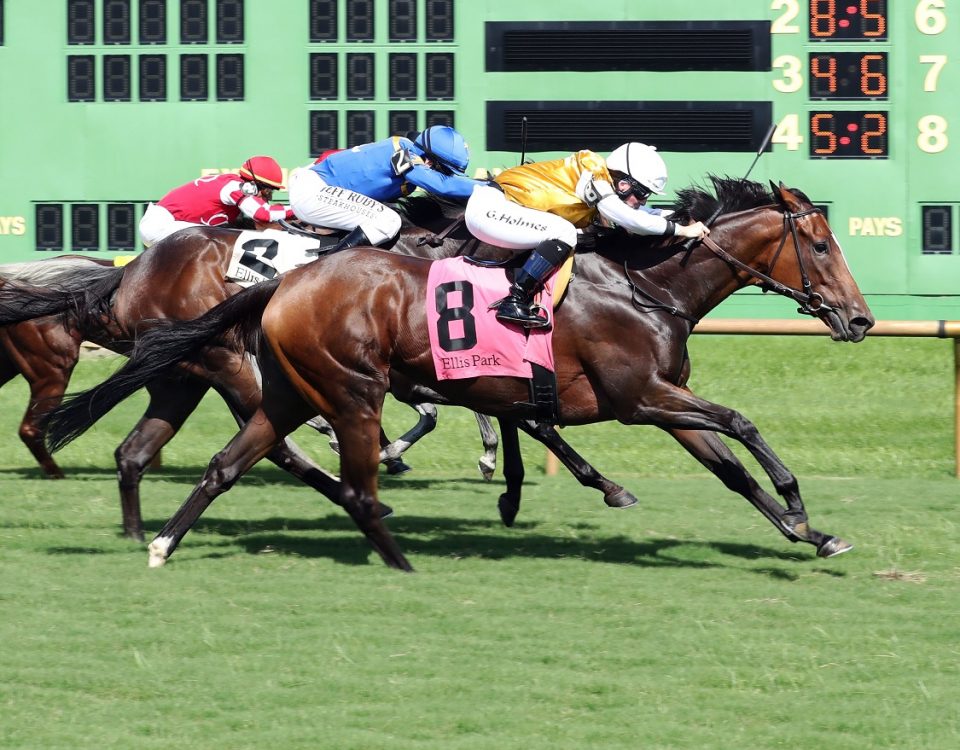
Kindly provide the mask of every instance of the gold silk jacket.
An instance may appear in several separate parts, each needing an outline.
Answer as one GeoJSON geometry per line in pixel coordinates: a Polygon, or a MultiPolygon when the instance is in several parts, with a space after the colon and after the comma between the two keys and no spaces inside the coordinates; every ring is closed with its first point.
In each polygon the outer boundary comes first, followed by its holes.
{"type": "Polygon", "coordinates": [[[496,176],[495,181],[503,190],[507,198],[522,205],[557,215],[569,221],[578,228],[587,226],[597,214],[596,208],[588,206],[577,193],[577,189],[586,172],[593,178],[613,183],[603,158],[590,150],[582,150],[565,158],[523,165],[508,169],[496,176]]]}

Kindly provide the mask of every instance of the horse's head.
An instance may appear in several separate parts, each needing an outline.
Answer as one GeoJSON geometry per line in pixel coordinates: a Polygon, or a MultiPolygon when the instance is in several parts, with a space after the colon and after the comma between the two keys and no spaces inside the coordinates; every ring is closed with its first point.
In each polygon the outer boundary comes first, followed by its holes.
{"type": "Polygon", "coordinates": [[[779,241],[770,246],[765,264],[771,278],[789,288],[801,306],[800,311],[818,317],[829,326],[833,340],[858,342],[862,340],[875,321],[851,273],[836,237],[823,214],[802,193],[771,183],[774,197],[782,214],[782,231],[779,241]]]}

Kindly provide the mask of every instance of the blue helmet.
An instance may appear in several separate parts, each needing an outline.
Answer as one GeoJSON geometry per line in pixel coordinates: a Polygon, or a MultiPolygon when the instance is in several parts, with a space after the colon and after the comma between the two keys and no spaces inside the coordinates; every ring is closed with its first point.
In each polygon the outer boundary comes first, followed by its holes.
{"type": "Polygon", "coordinates": [[[464,174],[469,162],[469,151],[463,136],[451,127],[443,125],[435,125],[424,130],[417,136],[415,143],[424,153],[426,157],[430,159],[450,173],[460,175],[464,174]]]}

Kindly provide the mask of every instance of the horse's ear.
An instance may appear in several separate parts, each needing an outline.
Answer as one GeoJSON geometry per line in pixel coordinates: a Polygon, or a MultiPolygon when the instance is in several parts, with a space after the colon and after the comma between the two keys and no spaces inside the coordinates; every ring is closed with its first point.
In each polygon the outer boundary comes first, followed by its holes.
{"type": "Polygon", "coordinates": [[[773,180],[769,180],[769,184],[771,189],[771,192],[776,203],[782,206],[784,206],[780,190],[783,184],[777,185],[773,180]]]}
{"type": "Polygon", "coordinates": [[[781,180],[774,194],[778,196],[778,201],[792,212],[796,213],[802,210],[802,201],[789,189],[788,189],[781,180]]]}

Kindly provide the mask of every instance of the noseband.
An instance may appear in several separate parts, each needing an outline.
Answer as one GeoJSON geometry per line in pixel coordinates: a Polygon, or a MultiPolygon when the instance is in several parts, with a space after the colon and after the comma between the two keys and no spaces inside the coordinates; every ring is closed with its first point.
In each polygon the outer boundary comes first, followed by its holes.
{"type": "Polygon", "coordinates": [[[770,264],[767,275],[758,271],[734,257],[714,242],[709,236],[705,236],[702,241],[705,246],[724,261],[760,280],[763,291],[771,291],[794,300],[801,306],[797,309],[799,313],[816,317],[823,312],[831,312],[835,309],[826,304],[820,294],[812,291],[812,286],[805,268],[800,248],[796,220],[808,215],[822,212],[819,208],[814,207],[794,213],[787,209],[783,211],[783,232],[777,249],[770,264]],[[785,244],[788,234],[792,237],[802,282],[802,290],[787,286],[777,281],[770,276],[785,244]]]}

